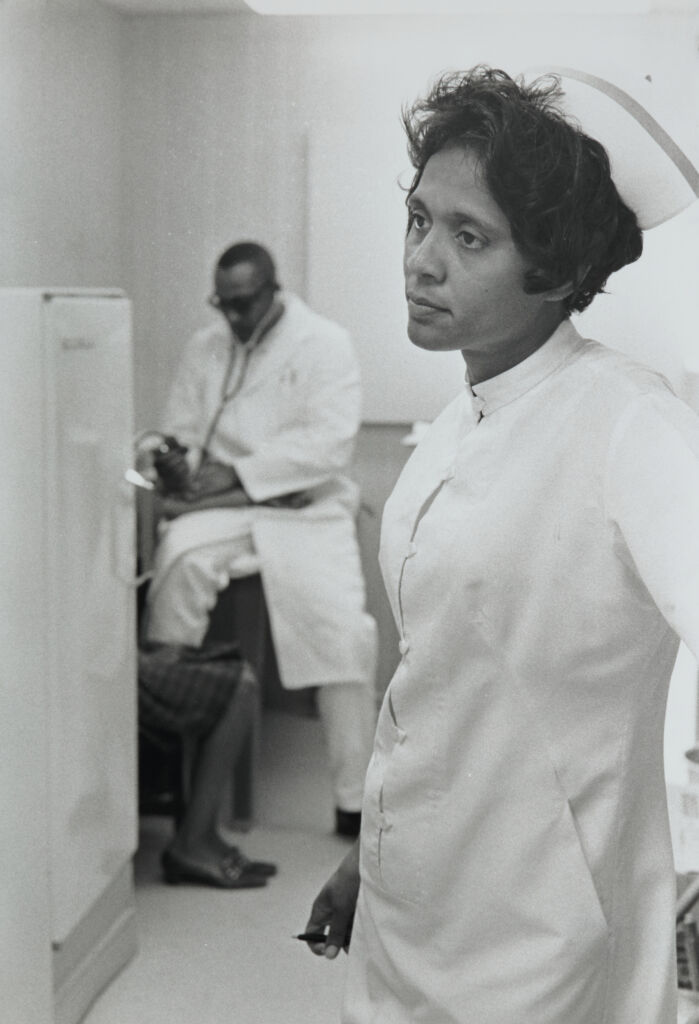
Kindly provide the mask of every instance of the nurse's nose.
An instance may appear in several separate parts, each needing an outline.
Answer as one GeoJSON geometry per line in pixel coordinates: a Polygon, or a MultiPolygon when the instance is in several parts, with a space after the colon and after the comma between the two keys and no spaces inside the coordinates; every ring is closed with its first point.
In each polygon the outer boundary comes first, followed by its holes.
{"type": "Polygon", "coordinates": [[[411,277],[417,280],[431,279],[438,282],[444,279],[446,266],[443,256],[442,241],[437,230],[433,227],[418,239],[407,238],[404,253],[404,269],[406,278],[411,277]]]}

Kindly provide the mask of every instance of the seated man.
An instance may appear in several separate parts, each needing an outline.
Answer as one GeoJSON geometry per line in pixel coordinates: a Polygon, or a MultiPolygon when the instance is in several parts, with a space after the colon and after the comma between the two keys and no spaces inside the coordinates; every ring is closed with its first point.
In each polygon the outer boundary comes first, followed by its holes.
{"type": "Polygon", "coordinates": [[[287,688],[318,687],[318,707],[327,742],[333,780],[338,834],[353,835],[358,831],[363,783],[373,737],[375,702],[376,625],[365,609],[365,593],[355,527],[358,498],[356,486],[343,475],[350,461],[360,418],[361,393],[358,368],[348,335],[342,328],[310,310],[298,297],[280,291],[271,254],[255,243],[238,243],[224,252],[216,265],[211,303],[221,314],[221,322],[196,333],[185,350],[166,409],[165,430],[178,441],[155,461],[166,491],[162,512],[167,521],[159,540],[147,607],[146,634],[148,641],[200,646],[206,632],[209,612],[230,579],[261,572],[282,685],[287,688]]]}

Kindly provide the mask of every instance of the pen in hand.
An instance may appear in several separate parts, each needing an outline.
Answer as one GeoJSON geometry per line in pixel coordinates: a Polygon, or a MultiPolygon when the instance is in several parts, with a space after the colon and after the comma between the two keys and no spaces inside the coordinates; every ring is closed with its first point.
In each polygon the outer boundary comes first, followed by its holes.
{"type": "Polygon", "coordinates": [[[323,932],[307,932],[292,936],[293,938],[308,942],[327,942],[327,935],[323,932]]]}

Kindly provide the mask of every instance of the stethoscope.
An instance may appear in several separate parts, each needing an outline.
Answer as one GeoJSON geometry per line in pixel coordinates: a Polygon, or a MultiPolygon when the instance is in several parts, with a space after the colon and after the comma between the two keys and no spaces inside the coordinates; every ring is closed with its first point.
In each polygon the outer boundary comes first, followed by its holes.
{"type": "Polygon", "coordinates": [[[284,310],[283,304],[274,303],[256,327],[248,340],[237,348],[234,342],[231,346],[227,368],[222,384],[220,400],[204,436],[201,459],[202,462],[206,460],[208,449],[225,408],[241,389],[245,379],[252,354],[257,348],[268,332],[278,321],[284,310]],[[234,386],[230,389],[230,382],[240,351],[242,347],[243,364],[234,386]]]}
{"type": "Polygon", "coordinates": [[[208,449],[219,423],[221,417],[226,407],[239,391],[244,381],[251,355],[260,340],[253,335],[248,343],[244,346],[242,354],[243,364],[234,387],[229,388],[232,373],[240,353],[231,345],[227,369],[223,381],[220,400],[204,436],[201,459],[202,462],[206,460],[208,449]]]}
{"type": "MultiPolygon", "coordinates": [[[[257,326],[246,343],[240,343],[236,348],[235,341],[231,345],[227,367],[223,380],[219,402],[206,430],[201,448],[201,462],[205,461],[209,446],[218,426],[221,417],[228,404],[239,392],[244,382],[251,356],[268,331],[275,325],[283,312],[283,305],[273,305],[257,326]],[[238,358],[241,354],[242,349],[243,364],[234,386],[230,387],[231,378],[238,358]]],[[[143,464],[165,441],[165,435],[161,432],[149,428],[138,433],[134,439],[137,461],[136,470],[132,471],[139,477],[138,486],[152,486],[147,477],[137,470],[146,468],[143,464]]]]}

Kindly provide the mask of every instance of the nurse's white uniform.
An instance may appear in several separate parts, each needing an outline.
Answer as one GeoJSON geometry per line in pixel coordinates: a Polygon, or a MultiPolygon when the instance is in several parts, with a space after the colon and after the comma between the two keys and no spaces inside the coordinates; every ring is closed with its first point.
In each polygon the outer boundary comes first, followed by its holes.
{"type": "Polygon", "coordinates": [[[516,367],[465,392],[444,411],[411,457],[385,509],[380,560],[400,635],[402,659],[385,696],[365,792],[361,854],[361,888],[349,958],[343,1021],[348,1024],[667,1024],[675,1023],[674,874],[666,811],[662,750],[664,704],[679,637],[699,656],[699,420],[658,375],[591,341],[582,340],[566,320],[544,346],[516,367]]]}

